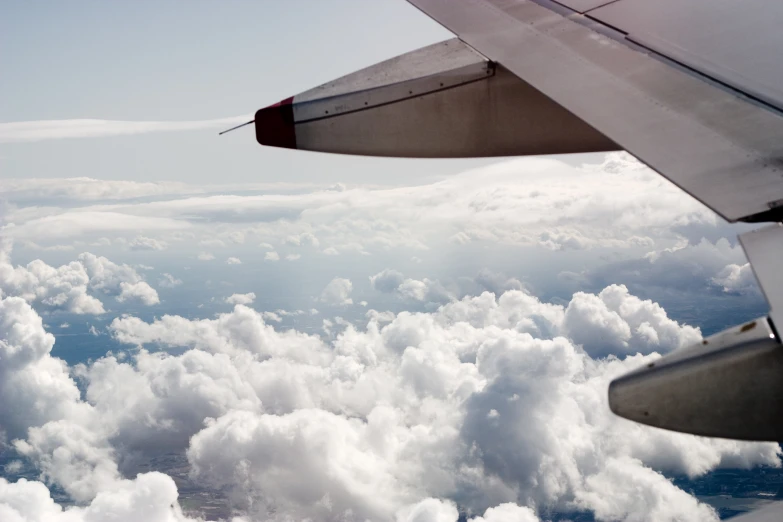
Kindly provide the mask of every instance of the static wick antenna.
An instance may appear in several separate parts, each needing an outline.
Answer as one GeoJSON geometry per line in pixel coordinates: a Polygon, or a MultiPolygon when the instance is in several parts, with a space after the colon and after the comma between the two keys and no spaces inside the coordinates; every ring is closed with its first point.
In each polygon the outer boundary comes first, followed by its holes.
{"type": "Polygon", "coordinates": [[[224,134],[235,130],[248,125],[254,123],[254,119],[247,122],[234,127],[226,130],[219,133],[219,135],[223,135],[224,134]]]}

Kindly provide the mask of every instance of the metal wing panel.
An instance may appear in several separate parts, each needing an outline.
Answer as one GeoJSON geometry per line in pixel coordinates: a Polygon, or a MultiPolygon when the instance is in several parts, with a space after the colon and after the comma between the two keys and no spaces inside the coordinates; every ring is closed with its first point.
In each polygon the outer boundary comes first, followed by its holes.
{"type": "MultiPolygon", "coordinates": [[[[368,98],[383,97],[385,89],[357,93],[294,106],[296,148],[317,151],[388,157],[481,157],[550,154],[618,150],[616,145],[501,67],[497,67],[492,76],[439,90],[438,85],[446,85],[447,78],[442,75],[434,77],[436,87],[427,94],[408,96],[392,102],[379,103],[369,110],[350,110],[368,98]],[[332,117],[311,117],[328,112],[332,117]]],[[[407,96],[412,81],[392,86],[388,90],[401,88],[407,96]]]]}
{"type": "Polygon", "coordinates": [[[619,0],[589,12],[590,16],[627,33],[629,38],[651,49],[783,110],[783,61],[780,56],[783,49],[783,3],[765,0],[619,0]]]}
{"type": "Polygon", "coordinates": [[[742,234],[739,237],[748,258],[761,288],[765,295],[770,308],[770,316],[779,336],[783,331],[783,226],[777,224],[742,234]]]}
{"type": "Polygon", "coordinates": [[[378,63],[296,95],[297,103],[301,103],[354,93],[360,91],[367,91],[391,85],[418,79],[425,76],[434,76],[452,71],[486,64],[487,59],[470,47],[454,39],[428,46],[378,63]]]}
{"type": "Polygon", "coordinates": [[[592,10],[617,0],[555,0],[559,3],[577,12],[582,13],[592,10]]]}
{"type": "MultiPolygon", "coordinates": [[[[384,105],[402,102],[409,99],[457,88],[476,81],[483,81],[494,76],[494,67],[484,59],[478,62],[457,65],[452,69],[439,71],[434,73],[425,72],[420,76],[410,78],[403,81],[393,81],[370,88],[356,87],[338,95],[314,96],[321,90],[317,88],[294,97],[294,121],[301,123],[376,108],[384,105]]],[[[348,76],[372,77],[378,78],[370,74],[353,74],[348,76]]],[[[338,82],[350,87],[355,82],[338,82]]]]}
{"type": "Polygon", "coordinates": [[[502,65],[729,220],[738,220],[769,211],[783,198],[783,117],[700,77],[630,46],[627,42],[602,35],[606,28],[577,15],[567,18],[536,3],[523,0],[408,0],[481,53],[502,65]]]}

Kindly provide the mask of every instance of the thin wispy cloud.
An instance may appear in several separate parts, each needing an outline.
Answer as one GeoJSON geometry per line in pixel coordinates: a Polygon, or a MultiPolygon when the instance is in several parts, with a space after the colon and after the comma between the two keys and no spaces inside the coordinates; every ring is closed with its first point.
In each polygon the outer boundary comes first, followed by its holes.
{"type": "Polygon", "coordinates": [[[47,140],[75,138],[87,138],[132,135],[162,132],[188,131],[210,129],[223,129],[247,121],[253,117],[246,115],[233,117],[207,120],[189,121],[123,121],[92,119],[48,120],[0,123],[0,143],[37,142],[47,140]]]}

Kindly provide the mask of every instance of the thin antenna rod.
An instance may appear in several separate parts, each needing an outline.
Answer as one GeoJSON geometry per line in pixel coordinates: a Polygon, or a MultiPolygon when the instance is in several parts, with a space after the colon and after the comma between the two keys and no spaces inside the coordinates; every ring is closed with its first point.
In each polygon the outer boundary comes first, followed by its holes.
{"type": "Polygon", "coordinates": [[[234,127],[224,131],[220,132],[219,135],[222,135],[229,132],[240,128],[248,125],[254,123],[255,120],[252,120],[234,127]]]}

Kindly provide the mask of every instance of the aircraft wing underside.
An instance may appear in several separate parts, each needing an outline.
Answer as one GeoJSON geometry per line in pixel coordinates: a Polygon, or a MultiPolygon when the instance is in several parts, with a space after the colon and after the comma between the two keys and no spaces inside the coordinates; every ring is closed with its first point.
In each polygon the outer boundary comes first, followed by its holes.
{"type": "MultiPolygon", "coordinates": [[[[263,145],[346,154],[412,157],[473,157],[592,152],[625,149],[729,221],[776,222],[783,220],[783,35],[783,3],[753,0],[407,0],[455,34],[457,38],[402,55],[292,97],[255,113],[256,138],[263,145]]],[[[739,237],[771,307],[770,315],[708,338],[698,345],[682,349],[613,382],[609,394],[612,411],[638,422],[703,435],[752,440],[783,440],[783,355],[778,328],[783,327],[783,228],[778,223],[739,237]]]]}
{"type": "Polygon", "coordinates": [[[574,10],[549,0],[409,0],[416,6],[490,59],[501,64],[730,221],[779,221],[780,211],[774,211],[783,201],[783,73],[780,52],[783,48],[783,4],[752,0],[741,2],[730,0],[562,0],[574,10]]]}

